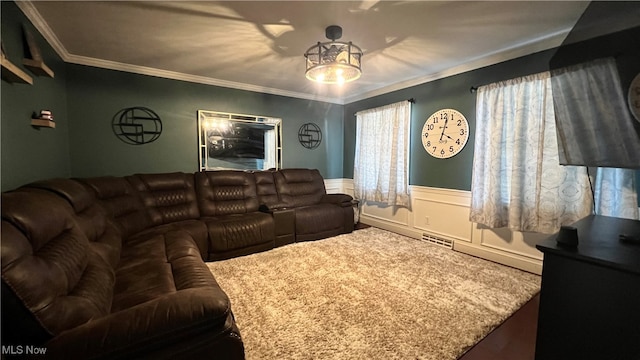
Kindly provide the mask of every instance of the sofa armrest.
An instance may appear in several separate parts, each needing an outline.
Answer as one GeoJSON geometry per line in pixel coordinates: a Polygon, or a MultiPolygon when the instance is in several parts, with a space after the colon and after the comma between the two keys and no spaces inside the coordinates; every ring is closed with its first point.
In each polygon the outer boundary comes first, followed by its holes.
{"type": "Polygon", "coordinates": [[[351,207],[353,198],[352,196],[345,194],[325,194],[322,198],[321,202],[326,203],[330,203],[338,205],[344,207],[351,207]]]}
{"type": "Polygon", "coordinates": [[[175,347],[176,343],[185,343],[188,349],[191,340],[206,335],[213,343],[217,338],[228,336],[230,331],[235,329],[234,322],[227,319],[232,319],[229,299],[221,289],[212,287],[185,289],[86,323],[77,327],[61,333],[46,344],[47,354],[55,358],[141,358],[170,347],[175,347]]]}

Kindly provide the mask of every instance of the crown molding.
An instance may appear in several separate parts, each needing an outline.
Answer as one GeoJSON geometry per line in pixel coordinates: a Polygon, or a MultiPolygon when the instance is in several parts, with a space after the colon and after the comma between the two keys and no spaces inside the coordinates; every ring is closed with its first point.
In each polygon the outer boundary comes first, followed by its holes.
{"type": "Polygon", "coordinates": [[[255,92],[342,105],[347,104],[415,86],[499,63],[537,52],[560,46],[572,29],[567,28],[547,36],[538,38],[527,42],[486,54],[459,65],[451,67],[442,71],[418,77],[350,96],[338,97],[328,97],[248,84],[177,72],[99,59],[70,54],[30,1],[15,1],[20,9],[57,53],[64,62],[101,68],[189,82],[255,92]]]}
{"type": "Polygon", "coordinates": [[[344,103],[347,104],[381,95],[418,85],[467,72],[513,59],[538,52],[551,49],[560,46],[573,28],[566,28],[552,34],[510,47],[501,49],[490,53],[485,54],[460,65],[454,66],[439,72],[400,82],[367,92],[346,97],[344,103]]]}
{"type": "Polygon", "coordinates": [[[120,71],[156,77],[222,87],[248,91],[289,97],[324,102],[342,104],[342,99],[327,97],[295,92],[243,83],[229,81],[202,76],[193,75],[184,73],[148,67],[117,62],[113,61],[75,55],[68,55],[64,62],[75,64],[120,71]]]}
{"type": "Polygon", "coordinates": [[[52,30],[44,20],[32,3],[31,1],[16,1],[15,3],[18,7],[26,16],[54,50],[62,59],[62,60],[66,62],[70,55],[52,30]]]}
{"type": "Polygon", "coordinates": [[[82,56],[70,54],[37,10],[31,1],[15,1],[18,7],[32,23],[35,27],[64,62],[69,63],[139,74],[189,82],[235,89],[269,94],[315,101],[333,103],[342,105],[344,102],[342,98],[326,97],[312,94],[302,93],[267,87],[212,78],[153,68],[82,56]]]}

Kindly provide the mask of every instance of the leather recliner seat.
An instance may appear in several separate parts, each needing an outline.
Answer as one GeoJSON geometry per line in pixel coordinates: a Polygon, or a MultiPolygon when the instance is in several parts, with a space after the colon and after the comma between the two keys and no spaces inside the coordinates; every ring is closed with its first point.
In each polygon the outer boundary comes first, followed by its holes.
{"type": "Polygon", "coordinates": [[[227,170],[195,173],[138,174],[124,177],[109,176],[83,179],[55,179],[36,182],[2,194],[2,345],[45,346],[49,358],[211,358],[244,359],[244,348],[231,308],[231,303],[204,262],[266,250],[296,241],[319,239],[354,230],[350,195],[326,194],[322,178],[317,170],[287,169],[288,170],[248,172],[227,170]]]}

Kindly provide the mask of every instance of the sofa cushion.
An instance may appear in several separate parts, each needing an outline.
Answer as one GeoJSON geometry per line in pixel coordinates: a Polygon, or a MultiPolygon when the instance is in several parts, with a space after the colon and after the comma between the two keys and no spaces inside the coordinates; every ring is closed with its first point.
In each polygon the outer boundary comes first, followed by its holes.
{"type": "Polygon", "coordinates": [[[199,249],[195,242],[189,233],[185,231],[170,231],[165,233],[157,232],[137,236],[124,247],[119,267],[116,271],[116,281],[112,311],[119,311],[183,289],[197,287],[218,286],[215,280],[202,260],[199,249]]]}
{"type": "Polygon", "coordinates": [[[259,203],[256,188],[255,176],[252,173],[233,170],[221,170],[215,171],[199,172],[195,173],[195,184],[198,196],[198,203],[201,211],[201,215],[207,217],[234,214],[243,214],[259,211],[259,203]]]}
{"type": "Polygon", "coordinates": [[[107,176],[103,177],[77,179],[93,190],[100,203],[115,223],[125,239],[130,236],[146,229],[152,225],[151,221],[145,209],[141,200],[130,184],[122,177],[107,176]]]}
{"type": "Polygon", "coordinates": [[[175,292],[87,323],[65,332],[49,341],[46,345],[48,357],[59,359],[215,359],[244,359],[244,350],[241,338],[233,318],[228,297],[219,287],[209,287],[191,288],[175,292]]]}
{"type": "MultiPolygon", "coordinates": [[[[69,203],[62,198],[48,191],[37,189],[21,189],[17,191],[2,194],[2,240],[1,245],[2,281],[13,292],[2,296],[16,296],[27,310],[32,313],[44,330],[54,336],[64,331],[108,314],[111,308],[112,294],[115,276],[112,267],[91,249],[89,241],[74,218],[74,213],[69,203]]],[[[3,328],[23,327],[21,323],[11,325],[12,318],[4,319],[7,315],[13,313],[12,309],[3,308],[3,328]]]]}
{"type": "Polygon", "coordinates": [[[209,260],[217,260],[273,248],[275,243],[275,231],[274,220],[271,214],[260,212],[255,178],[253,173],[234,170],[199,172],[195,174],[195,181],[199,204],[203,218],[207,225],[209,242],[209,260]]]}
{"type": "Polygon", "coordinates": [[[125,177],[138,193],[151,220],[153,225],[160,225],[185,220],[196,219],[200,216],[193,181],[193,175],[179,172],[174,173],[152,174],[138,174],[125,177]]]}
{"type": "Polygon", "coordinates": [[[262,243],[269,243],[273,246],[275,235],[275,231],[273,219],[270,214],[255,212],[247,214],[235,214],[210,218],[208,219],[207,223],[209,231],[210,247],[210,252],[216,253],[243,248],[262,243]]]}
{"type": "Polygon", "coordinates": [[[344,228],[344,212],[342,208],[331,204],[318,204],[318,205],[296,208],[295,211],[296,233],[300,235],[320,233],[326,231],[337,230],[337,234],[341,233],[344,228]]]}
{"type": "Polygon", "coordinates": [[[102,206],[100,206],[94,192],[79,182],[69,179],[51,179],[32,183],[24,186],[26,188],[30,187],[44,189],[52,192],[63,198],[71,205],[75,215],[75,219],[83,232],[89,240],[93,250],[101,256],[110,264],[112,268],[115,268],[119,260],[122,243],[122,237],[115,224],[111,220],[102,206]]]}
{"type": "Polygon", "coordinates": [[[265,206],[270,209],[282,207],[282,205],[276,187],[274,176],[275,171],[267,170],[263,171],[255,171],[254,174],[256,185],[257,195],[258,195],[260,204],[265,206]]]}
{"type": "Polygon", "coordinates": [[[151,221],[152,227],[142,232],[159,232],[164,233],[171,230],[187,230],[198,245],[202,259],[206,259],[208,251],[207,229],[204,223],[199,220],[200,215],[194,185],[193,175],[180,172],[153,174],[138,174],[126,177],[127,180],[138,194],[151,221]]]}
{"type": "Polygon", "coordinates": [[[278,193],[282,202],[288,206],[293,207],[299,207],[313,205],[320,203],[326,192],[324,181],[318,170],[314,169],[283,169],[274,173],[274,177],[278,193]]]}

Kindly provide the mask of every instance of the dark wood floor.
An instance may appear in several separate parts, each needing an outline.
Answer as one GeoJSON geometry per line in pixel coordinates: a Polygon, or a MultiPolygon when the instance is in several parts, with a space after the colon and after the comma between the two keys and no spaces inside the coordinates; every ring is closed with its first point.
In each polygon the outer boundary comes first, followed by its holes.
{"type": "MultiPolygon", "coordinates": [[[[539,294],[537,294],[510,317],[505,322],[495,329],[460,358],[458,360],[534,360],[535,352],[535,347],[539,301],[539,294]]],[[[355,229],[361,229],[369,227],[369,225],[359,223],[355,225],[355,229]]]]}
{"type": "Polygon", "coordinates": [[[535,296],[502,324],[493,331],[460,358],[459,360],[533,360],[535,353],[535,347],[539,301],[539,294],[535,296]]]}

